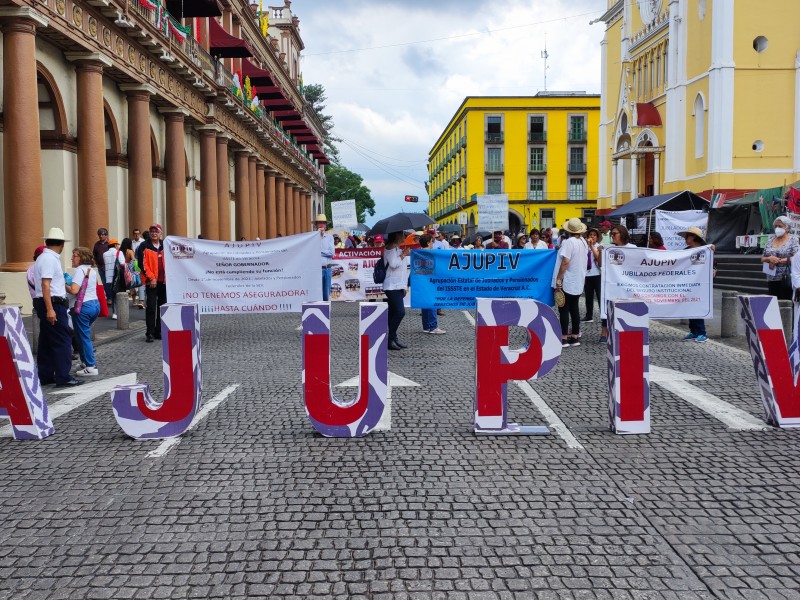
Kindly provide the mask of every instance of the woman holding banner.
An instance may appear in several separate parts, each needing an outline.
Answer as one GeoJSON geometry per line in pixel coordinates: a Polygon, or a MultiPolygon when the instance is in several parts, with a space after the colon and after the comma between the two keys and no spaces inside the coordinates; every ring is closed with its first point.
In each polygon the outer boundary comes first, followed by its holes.
{"type": "Polygon", "coordinates": [[[404,239],[403,232],[393,232],[388,235],[383,258],[386,262],[386,276],[382,286],[388,303],[388,316],[389,338],[388,346],[390,350],[398,350],[408,347],[399,341],[397,331],[401,322],[405,315],[404,298],[407,289],[408,275],[405,259],[410,253],[408,248],[401,249],[400,245],[404,239]]]}
{"type": "Polygon", "coordinates": [[[770,237],[765,247],[761,260],[764,265],[764,272],[767,278],[769,294],[781,299],[787,300],[792,299],[792,287],[790,278],[791,260],[800,247],[797,238],[788,232],[789,226],[788,220],[784,217],[779,217],[774,220],[774,235],[770,237]]]}

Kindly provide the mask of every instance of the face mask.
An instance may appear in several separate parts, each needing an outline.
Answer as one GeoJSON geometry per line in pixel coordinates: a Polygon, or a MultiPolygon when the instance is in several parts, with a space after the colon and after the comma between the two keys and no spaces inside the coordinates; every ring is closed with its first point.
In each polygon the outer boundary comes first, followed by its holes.
{"type": "Polygon", "coordinates": [[[776,227],[775,230],[775,235],[778,237],[782,237],[786,232],[786,230],[784,228],[780,227],[776,227]]]}

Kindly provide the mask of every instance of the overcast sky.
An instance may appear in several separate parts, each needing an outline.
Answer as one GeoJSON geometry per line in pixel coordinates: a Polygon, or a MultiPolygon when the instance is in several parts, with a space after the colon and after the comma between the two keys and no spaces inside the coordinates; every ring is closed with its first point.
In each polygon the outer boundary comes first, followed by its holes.
{"type": "Polygon", "coordinates": [[[327,91],[326,113],[333,117],[343,164],[363,177],[376,202],[376,214],[368,223],[402,210],[424,210],[428,199],[424,185],[428,152],[465,97],[471,95],[532,95],[544,89],[544,62],[541,55],[546,43],[548,54],[547,90],[600,92],[600,47],[604,24],[588,24],[606,10],[607,0],[508,0],[497,2],[477,0],[294,0],[292,10],[299,18],[304,45],[302,68],[304,83],[321,83],[327,91]],[[418,206],[402,202],[406,193],[421,197],[418,206]]]}

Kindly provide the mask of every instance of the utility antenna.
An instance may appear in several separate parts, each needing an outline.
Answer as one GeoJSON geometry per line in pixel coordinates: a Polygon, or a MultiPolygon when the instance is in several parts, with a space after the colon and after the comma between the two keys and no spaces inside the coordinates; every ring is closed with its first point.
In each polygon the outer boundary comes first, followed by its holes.
{"type": "Polygon", "coordinates": [[[544,61],[544,91],[547,92],[547,71],[549,67],[547,65],[547,59],[549,58],[549,54],[546,47],[546,33],[545,36],[545,48],[541,52],[541,57],[544,61]]]}

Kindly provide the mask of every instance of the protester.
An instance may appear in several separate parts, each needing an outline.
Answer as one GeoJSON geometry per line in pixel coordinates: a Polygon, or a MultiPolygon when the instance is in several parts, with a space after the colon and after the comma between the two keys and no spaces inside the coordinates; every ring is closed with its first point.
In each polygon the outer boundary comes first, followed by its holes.
{"type": "Polygon", "coordinates": [[[146,342],[152,343],[154,339],[161,339],[161,325],[160,308],[166,301],[166,279],[164,257],[164,247],[161,241],[162,227],[158,224],[152,224],[149,229],[149,239],[139,247],[142,251],[143,283],[146,287],[146,342]]]}
{"type": "Polygon", "coordinates": [[[599,231],[594,228],[589,228],[587,234],[587,243],[588,247],[587,262],[587,267],[584,286],[585,300],[585,315],[582,322],[593,322],[593,310],[595,297],[598,307],[600,307],[601,297],[601,273],[600,269],[602,258],[602,247],[599,243],[599,231]]]}
{"type": "Polygon", "coordinates": [[[666,250],[663,239],[660,233],[656,232],[651,232],[648,239],[648,248],[653,249],[662,250],[666,250]]]}
{"type": "MultiPolygon", "coordinates": [[[[624,225],[619,224],[612,227],[610,230],[609,236],[612,240],[612,245],[619,247],[631,247],[636,248],[635,244],[630,242],[630,233],[624,225]]],[[[601,343],[606,343],[608,334],[607,325],[607,319],[601,319],[601,335],[599,341],[601,343]]],[[[604,247],[602,243],[600,245],[601,249],[604,247]]],[[[601,315],[602,313],[602,306],[601,308],[601,315]]]]}
{"type": "Polygon", "coordinates": [[[143,267],[144,260],[143,259],[144,243],[150,239],[150,235],[149,230],[142,232],[142,242],[136,247],[135,252],[138,270],[140,272],[143,285],[140,286],[137,291],[138,305],[138,309],[144,309],[145,305],[146,291],[147,287],[144,274],[143,267]]]}
{"type": "Polygon", "coordinates": [[[409,248],[401,249],[400,245],[404,239],[403,232],[389,233],[386,243],[383,258],[386,262],[386,276],[382,287],[388,303],[388,313],[389,339],[388,346],[390,350],[398,350],[408,347],[399,341],[397,332],[400,324],[405,315],[404,299],[407,289],[408,276],[405,259],[410,253],[409,248]]]}
{"type": "Polygon", "coordinates": [[[601,234],[599,242],[602,247],[610,247],[613,243],[612,237],[610,231],[613,225],[610,221],[604,219],[599,225],[600,234],[601,234]]]}
{"type": "Polygon", "coordinates": [[[788,233],[789,223],[786,217],[778,217],[773,221],[774,235],[769,237],[760,261],[766,265],[765,270],[768,286],[769,294],[781,299],[792,299],[792,290],[790,272],[790,261],[798,252],[799,247],[797,237],[792,234],[788,233]]]}
{"type": "Polygon", "coordinates": [[[562,335],[562,347],[575,346],[580,346],[580,320],[579,299],[584,287],[586,272],[586,258],[588,250],[586,242],[581,236],[586,230],[586,226],[577,218],[573,218],[565,223],[564,230],[570,235],[562,243],[558,253],[558,259],[553,273],[552,286],[556,289],[562,291],[565,297],[565,304],[559,308],[562,335]],[[571,332],[569,328],[570,319],[572,325],[571,332]]]}
{"type": "Polygon", "coordinates": [[[334,248],[337,249],[344,249],[345,245],[341,240],[340,236],[338,234],[334,234],[333,236],[334,244],[334,248]]]}
{"type": "Polygon", "coordinates": [[[475,240],[473,245],[473,249],[478,250],[485,250],[485,246],[484,246],[482,237],[481,236],[477,236],[475,240]]]}
{"type": "MultiPolygon", "coordinates": [[[[424,333],[431,334],[444,334],[447,332],[438,327],[438,323],[437,310],[424,308],[421,311],[422,324],[424,333]]],[[[431,238],[427,233],[419,237],[419,243],[422,249],[431,249],[431,238]]]]}
{"type": "Polygon", "coordinates": [[[516,242],[513,248],[516,249],[525,249],[527,242],[527,237],[525,233],[521,233],[517,235],[516,242]]]}
{"type": "Polygon", "coordinates": [[[461,249],[462,245],[462,239],[460,235],[456,234],[454,235],[453,235],[450,241],[450,248],[455,250],[456,249],[461,249]]]}
{"type": "Polygon", "coordinates": [[[27,270],[26,275],[27,282],[30,295],[32,299],[35,297],[35,280],[34,271],[35,263],[38,258],[46,248],[46,246],[38,246],[34,252],[33,257],[34,264],[31,264],[27,270]]]}
{"type": "Polygon", "coordinates": [[[492,250],[499,249],[508,249],[511,247],[504,240],[502,231],[494,231],[492,239],[484,248],[492,250]]]}
{"type": "Polygon", "coordinates": [[[108,249],[102,256],[105,272],[105,281],[104,288],[106,295],[108,305],[113,307],[111,318],[117,320],[117,299],[116,295],[118,291],[124,291],[124,289],[114,289],[114,273],[117,264],[125,266],[125,259],[119,248],[119,242],[114,238],[108,239],[108,249]]]}
{"type": "Polygon", "coordinates": [[[553,249],[552,236],[552,228],[548,228],[543,232],[542,237],[545,242],[547,246],[547,249],[553,249]]]}
{"type": "Polygon", "coordinates": [[[100,312],[100,306],[97,294],[97,272],[93,267],[93,258],[92,253],[87,247],[76,247],[72,253],[72,265],[74,272],[71,285],[66,288],[71,295],[75,296],[73,306],[71,310],[73,326],[80,343],[79,351],[82,367],[75,375],[81,377],[94,377],[99,374],[91,338],[91,325],[97,318],[100,312]]]}
{"type": "MultiPolygon", "coordinates": [[[[316,218],[315,225],[319,233],[320,239],[322,279],[322,289],[323,301],[328,301],[329,299],[332,275],[330,265],[335,253],[334,239],[327,231],[327,216],[323,213],[319,213],[316,218]]],[[[356,247],[352,245],[347,248],[353,248],[356,247]]]]}
{"type": "Polygon", "coordinates": [[[70,376],[71,360],[71,331],[69,323],[68,302],[66,295],[66,281],[61,262],[61,254],[66,240],[63,231],[55,227],[50,229],[45,239],[45,249],[36,260],[34,267],[35,288],[33,306],[40,323],[40,331],[38,344],[37,363],[40,381],[42,385],[55,383],[57,387],[79,386],[83,382],[70,376]]]}
{"type": "Polygon", "coordinates": [[[541,234],[539,229],[534,228],[530,232],[530,238],[525,245],[525,249],[548,249],[547,243],[541,239],[541,234]]]}
{"type": "Polygon", "coordinates": [[[375,247],[384,247],[384,237],[380,234],[374,235],[374,239],[375,247]]]}
{"type": "MultiPolygon", "coordinates": [[[[690,332],[682,339],[685,341],[695,341],[701,343],[705,343],[708,339],[704,319],[689,319],[689,326],[690,332]]],[[[703,232],[697,227],[689,227],[688,230],[677,233],[686,240],[686,249],[697,248],[707,245],[703,237],[703,232]]],[[[787,299],[791,299],[791,290],[789,294],[787,299]]],[[[789,259],[787,258],[784,264],[788,264],[789,259]]],[[[791,288],[789,283],[789,291],[791,288]]],[[[786,268],[788,273],[788,266],[786,268]]]]}
{"type": "Polygon", "coordinates": [[[102,227],[97,230],[98,241],[94,243],[93,252],[93,258],[99,272],[102,284],[106,284],[103,259],[103,255],[108,249],[108,240],[109,236],[107,228],[102,227]]]}
{"type": "Polygon", "coordinates": [[[434,234],[435,236],[435,240],[433,243],[433,249],[449,249],[450,246],[446,239],[445,232],[439,231],[434,234]]]}

